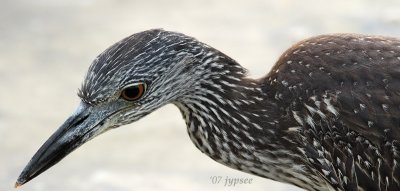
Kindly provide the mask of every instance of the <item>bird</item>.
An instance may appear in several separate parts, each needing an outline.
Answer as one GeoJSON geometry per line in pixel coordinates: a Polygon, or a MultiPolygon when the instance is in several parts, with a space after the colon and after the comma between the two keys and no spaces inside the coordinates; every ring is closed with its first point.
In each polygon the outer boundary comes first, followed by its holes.
{"type": "Polygon", "coordinates": [[[202,152],[217,162],[231,168],[269,179],[293,185],[306,190],[400,190],[400,39],[395,37],[345,33],[325,34],[311,37],[295,44],[283,53],[265,76],[255,79],[249,77],[247,70],[233,59],[220,51],[185,34],[161,29],[151,29],[136,33],[119,41],[97,56],[91,64],[78,92],[81,102],[76,110],[37,151],[18,177],[15,187],[21,186],[54,165],[81,145],[108,130],[137,121],[166,104],[173,104],[179,109],[187,127],[187,132],[194,145],[202,152]]]}

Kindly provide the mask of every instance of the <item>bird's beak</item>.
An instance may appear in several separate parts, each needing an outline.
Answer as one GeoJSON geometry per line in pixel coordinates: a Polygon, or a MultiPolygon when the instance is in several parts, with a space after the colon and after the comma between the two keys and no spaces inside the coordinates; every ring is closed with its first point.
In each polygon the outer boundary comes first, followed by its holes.
{"type": "Polygon", "coordinates": [[[95,112],[96,108],[82,102],[74,114],[65,121],[61,126],[39,149],[29,162],[20,175],[14,187],[18,187],[29,181],[54,165],[74,150],[84,143],[105,131],[107,128],[107,116],[111,115],[103,112],[95,112]]]}

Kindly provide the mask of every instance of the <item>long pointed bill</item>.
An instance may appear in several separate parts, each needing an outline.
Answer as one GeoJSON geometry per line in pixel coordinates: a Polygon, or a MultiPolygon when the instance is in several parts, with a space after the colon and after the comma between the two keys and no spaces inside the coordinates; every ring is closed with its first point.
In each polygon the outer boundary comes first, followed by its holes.
{"type": "Polygon", "coordinates": [[[20,175],[14,187],[18,187],[29,181],[54,165],[74,150],[92,138],[105,131],[107,128],[105,124],[107,118],[107,114],[100,112],[93,111],[94,108],[82,102],[75,113],[64,122],[61,126],[40,148],[32,158],[20,175]]]}

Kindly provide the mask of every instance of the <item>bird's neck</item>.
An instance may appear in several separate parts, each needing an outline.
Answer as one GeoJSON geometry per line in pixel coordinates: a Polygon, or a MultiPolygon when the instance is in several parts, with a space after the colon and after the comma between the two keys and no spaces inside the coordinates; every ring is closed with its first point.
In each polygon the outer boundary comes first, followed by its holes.
{"type": "Polygon", "coordinates": [[[280,121],[284,114],[274,101],[273,96],[265,86],[263,82],[246,78],[245,69],[229,58],[224,58],[227,60],[217,60],[209,64],[209,68],[206,67],[204,71],[208,73],[208,79],[199,79],[197,85],[194,85],[192,93],[184,96],[175,103],[180,110],[186,122],[189,136],[198,149],[218,162],[230,167],[268,178],[284,182],[289,182],[293,183],[294,176],[300,173],[304,170],[304,165],[300,161],[304,160],[298,154],[296,150],[296,142],[290,138],[281,126],[284,122],[280,121]]]}

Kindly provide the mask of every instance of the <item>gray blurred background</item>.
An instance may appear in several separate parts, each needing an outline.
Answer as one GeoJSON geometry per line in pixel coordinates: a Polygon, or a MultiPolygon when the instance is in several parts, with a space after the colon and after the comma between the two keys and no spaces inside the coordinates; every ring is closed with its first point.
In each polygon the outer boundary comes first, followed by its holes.
{"type": "MultiPolygon", "coordinates": [[[[400,18],[400,1],[396,0],[377,1],[371,0],[340,0],[330,1],[308,0],[297,1],[281,0],[254,0],[250,1],[218,0],[203,0],[199,1],[179,0],[158,1],[154,0],[81,0],[77,1],[69,0],[0,0],[0,191],[12,190],[15,181],[20,172],[39,147],[76,107],[79,101],[76,92],[92,59],[113,43],[129,35],[146,29],[157,28],[181,32],[193,36],[231,56],[248,69],[253,77],[259,77],[266,74],[282,52],[295,42],[314,35],[325,33],[348,32],[399,36],[400,18]]],[[[170,105],[157,111],[139,122],[110,131],[83,146],[52,168],[19,189],[33,191],[67,191],[71,190],[122,191],[135,190],[139,191],[226,190],[242,191],[247,190],[300,190],[295,187],[267,180],[233,170],[214,162],[195,148],[186,133],[186,128],[179,112],[174,106],[170,105]],[[253,178],[252,184],[225,187],[223,182],[214,185],[210,179],[215,176],[234,178],[253,178]]]]}

